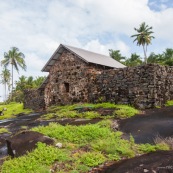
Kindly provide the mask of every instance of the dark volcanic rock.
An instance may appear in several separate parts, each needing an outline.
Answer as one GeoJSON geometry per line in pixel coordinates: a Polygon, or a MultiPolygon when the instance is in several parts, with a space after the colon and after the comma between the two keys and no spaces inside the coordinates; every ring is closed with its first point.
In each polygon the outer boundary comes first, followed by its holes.
{"type": "Polygon", "coordinates": [[[173,151],[156,151],[158,152],[151,153],[130,159],[124,160],[119,162],[104,169],[96,171],[98,173],[142,173],[146,172],[151,173],[173,173],[173,151]]]}
{"type": "Polygon", "coordinates": [[[17,157],[26,154],[28,150],[29,151],[34,150],[32,149],[36,148],[36,144],[39,142],[42,142],[48,144],[53,144],[54,142],[54,140],[48,137],[43,135],[43,134],[36,132],[28,131],[24,131],[14,136],[7,140],[5,141],[7,142],[8,154],[13,157],[17,157]]]}

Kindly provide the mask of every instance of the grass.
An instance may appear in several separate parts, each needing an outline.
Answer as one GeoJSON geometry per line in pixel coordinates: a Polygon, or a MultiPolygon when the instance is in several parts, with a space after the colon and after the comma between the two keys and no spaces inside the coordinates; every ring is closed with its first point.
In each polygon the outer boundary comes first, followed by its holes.
{"type": "Polygon", "coordinates": [[[0,116],[0,120],[9,118],[16,117],[14,116],[20,113],[27,113],[25,114],[32,112],[30,109],[23,109],[23,104],[14,102],[10,102],[12,103],[1,105],[0,104],[0,109],[1,111],[4,107],[5,108],[8,110],[4,111],[4,115],[0,116]]]}
{"type": "Polygon", "coordinates": [[[5,173],[28,173],[26,172],[35,173],[49,173],[51,168],[55,173],[63,173],[67,172],[74,173],[83,173],[88,172],[92,168],[101,164],[105,162],[116,160],[120,160],[126,158],[130,158],[135,156],[139,154],[151,152],[158,150],[168,150],[169,148],[167,144],[159,143],[155,145],[145,144],[137,145],[131,135],[130,140],[126,140],[122,139],[122,132],[115,132],[111,130],[112,120],[103,120],[96,124],[91,124],[76,126],[69,125],[63,126],[59,124],[55,123],[51,123],[47,126],[41,126],[35,127],[31,130],[36,131],[55,139],[63,144],[63,148],[59,149],[52,146],[48,146],[39,142],[36,149],[24,156],[18,158],[12,159],[7,159],[2,166],[0,172],[5,173]]]}
{"type": "Polygon", "coordinates": [[[173,106],[173,100],[168,100],[165,105],[166,106],[173,106]]]}
{"type": "Polygon", "coordinates": [[[128,118],[134,116],[134,115],[139,113],[139,110],[135,109],[135,108],[128,105],[118,105],[111,103],[106,103],[90,104],[86,103],[88,104],[78,104],[62,106],[53,106],[48,109],[48,114],[42,116],[43,119],[49,119],[56,118],[54,119],[61,118],[85,118],[89,119],[98,118],[110,118],[110,116],[118,118],[128,118]],[[115,109],[113,115],[111,115],[101,116],[96,110],[100,108],[111,109],[115,109]],[[88,111],[82,112],[80,111],[83,109],[89,110],[88,111]]]}
{"type": "Polygon", "coordinates": [[[163,138],[161,136],[157,136],[154,140],[154,141],[156,145],[159,144],[167,144],[172,151],[173,149],[173,137],[169,137],[163,138]]]}

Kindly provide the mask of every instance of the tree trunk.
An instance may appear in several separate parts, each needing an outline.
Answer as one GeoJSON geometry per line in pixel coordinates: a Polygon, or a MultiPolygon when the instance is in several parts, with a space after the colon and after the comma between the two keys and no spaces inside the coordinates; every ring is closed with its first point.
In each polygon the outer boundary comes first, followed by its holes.
{"type": "Polygon", "coordinates": [[[144,61],[146,65],[147,63],[147,57],[145,47],[144,43],[142,46],[143,46],[144,56],[144,61]]]}
{"type": "Polygon", "coordinates": [[[11,95],[11,100],[13,97],[13,63],[12,65],[12,82],[11,95]]]}
{"type": "Polygon", "coordinates": [[[6,81],[4,85],[5,87],[5,96],[4,101],[6,101],[6,95],[7,97],[6,90],[6,81]]]}

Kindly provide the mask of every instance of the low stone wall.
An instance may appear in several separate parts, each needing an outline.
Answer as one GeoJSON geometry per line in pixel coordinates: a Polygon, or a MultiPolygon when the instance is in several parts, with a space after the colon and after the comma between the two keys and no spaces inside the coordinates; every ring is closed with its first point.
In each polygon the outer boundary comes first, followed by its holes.
{"type": "Polygon", "coordinates": [[[89,100],[92,102],[103,102],[107,101],[122,104],[128,104],[132,105],[141,109],[150,108],[158,106],[163,106],[168,99],[173,99],[173,68],[171,67],[160,66],[160,65],[150,64],[136,67],[129,67],[121,69],[115,70],[104,70],[101,74],[97,75],[90,74],[89,77],[91,79],[88,85],[89,91],[89,100]]]}
{"type": "Polygon", "coordinates": [[[46,107],[44,98],[44,94],[41,90],[33,89],[31,90],[25,90],[24,93],[24,108],[28,108],[36,111],[43,111],[46,107]]]}

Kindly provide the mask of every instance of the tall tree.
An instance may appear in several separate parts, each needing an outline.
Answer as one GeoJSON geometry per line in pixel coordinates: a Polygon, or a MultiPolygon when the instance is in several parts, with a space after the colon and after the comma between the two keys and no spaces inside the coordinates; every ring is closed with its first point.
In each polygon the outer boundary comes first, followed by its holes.
{"type": "Polygon", "coordinates": [[[119,62],[121,62],[122,63],[125,59],[126,58],[122,56],[120,52],[120,50],[115,50],[109,49],[109,53],[110,57],[111,57],[119,62]]]}
{"type": "Polygon", "coordinates": [[[155,37],[151,35],[151,34],[155,33],[152,31],[152,27],[150,27],[147,25],[146,24],[144,21],[140,26],[139,29],[135,28],[133,29],[138,32],[137,33],[137,34],[132,35],[131,37],[135,37],[134,42],[137,42],[137,45],[140,46],[142,45],[144,53],[144,62],[147,63],[147,47],[150,43],[151,45],[151,40],[155,37]]]}
{"type": "Polygon", "coordinates": [[[24,54],[21,52],[20,52],[18,48],[14,47],[12,47],[10,51],[9,49],[9,51],[4,53],[4,58],[1,62],[1,66],[2,64],[5,68],[10,65],[11,65],[12,80],[11,84],[12,82],[12,91],[13,89],[13,69],[15,69],[19,74],[19,67],[23,69],[24,70],[26,70],[26,66],[24,58],[25,58],[24,54]]]}
{"type": "Polygon", "coordinates": [[[0,83],[2,83],[3,84],[5,89],[5,93],[4,100],[8,99],[7,98],[7,86],[11,85],[10,84],[10,77],[11,75],[9,70],[5,68],[1,71],[3,72],[0,74],[1,75],[1,79],[0,83]]]}

